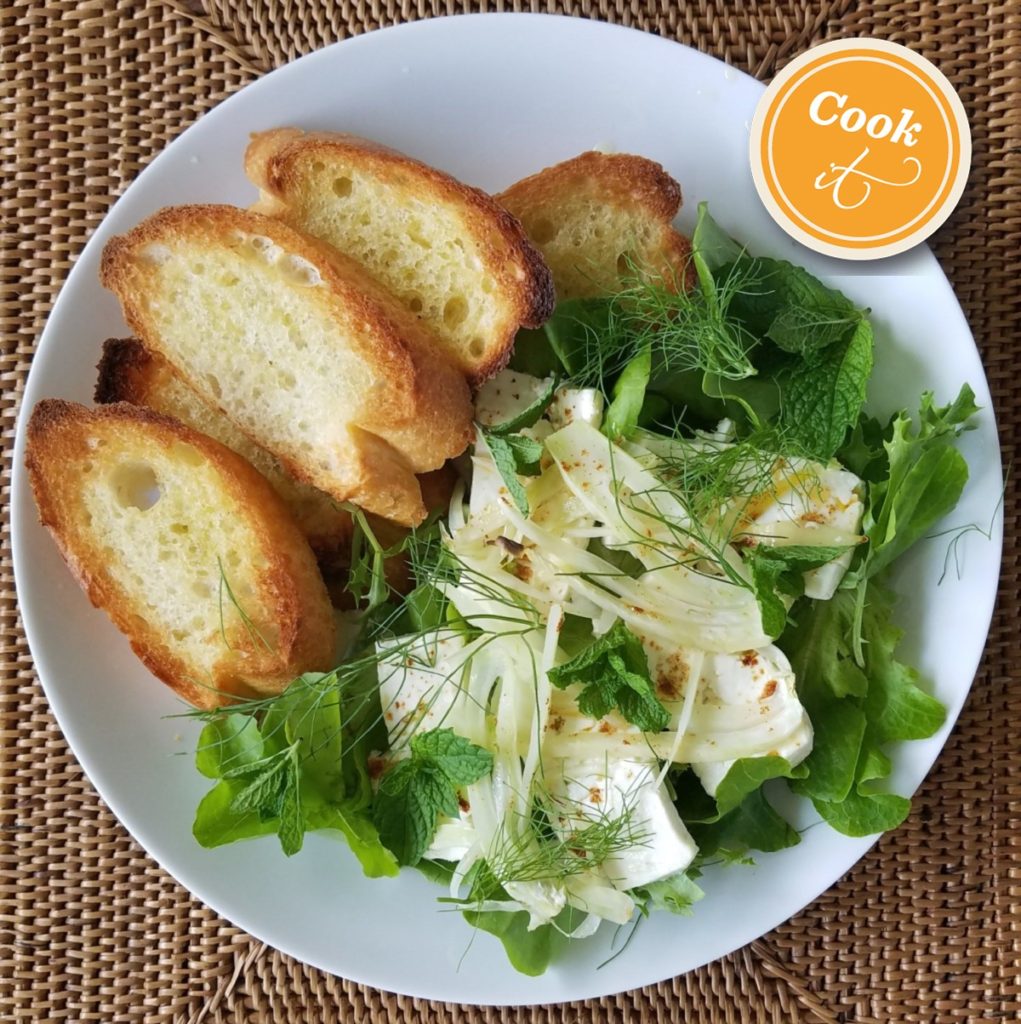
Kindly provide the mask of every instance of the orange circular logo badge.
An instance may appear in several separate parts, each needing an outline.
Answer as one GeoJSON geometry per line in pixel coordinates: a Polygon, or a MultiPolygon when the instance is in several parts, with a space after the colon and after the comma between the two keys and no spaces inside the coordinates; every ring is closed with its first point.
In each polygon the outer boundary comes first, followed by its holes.
{"type": "Polygon", "coordinates": [[[897,254],[926,239],[947,217],[962,195],[970,164],[971,140],[963,105],[947,79],[933,64],[904,47],[879,40],[848,39],[817,46],[795,60],[775,77],[759,104],[752,124],[750,150],[752,171],[758,193],[772,216],[789,235],[818,252],[848,259],[873,259],[897,254]]]}

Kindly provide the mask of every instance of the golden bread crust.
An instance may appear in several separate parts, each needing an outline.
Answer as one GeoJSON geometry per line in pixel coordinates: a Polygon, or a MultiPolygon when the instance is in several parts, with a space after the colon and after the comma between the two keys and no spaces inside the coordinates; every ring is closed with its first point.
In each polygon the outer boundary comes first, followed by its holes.
{"type": "MultiPolygon", "coordinates": [[[[353,167],[386,189],[393,202],[425,201],[456,214],[486,275],[493,283],[491,293],[500,297],[503,308],[498,327],[491,331],[477,351],[468,351],[445,340],[443,323],[435,320],[430,324],[474,386],[479,384],[507,365],[518,327],[538,327],[552,314],[554,299],[552,278],[539,250],[530,242],[520,223],[489,195],[411,157],[356,135],[331,132],[306,132],[290,127],[254,134],[244,158],[247,176],[262,190],[254,209],[280,218],[303,230],[313,230],[297,208],[311,166],[336,174],[353,167]]],[[[385,270],[377,268],[377,278],[389,285],[385,270]]]]}
{"type": "MultiPolygon", "coordinates": [[[[472,409],[469,388],[460,373],[444,359],[421,324],[351,260],[326,245],[296,231],[277,219],[225,206],[184,206],[163,209],[127,234],[110,240],[103,252],[100,281],[119,296],[127,322],[149,350],[161,354],[207,402],[222,409],[252,441],[272,452],[295,478],[314,485],[341,501],[350,499],[379,514],[413,525],[424,517],[425,510],[414,474],[432,469],[463,450],[470,441],[472,409]],[[314,276],[315,286],[300,290],[306,313],[317,323],[336,350],[337,362],[353,357],[371,388],[355,393],[340,376],[336,382],[338,422],[351,424],[351,434],[345,444],[309,452],[292,437],[269,436],[261,419],[230,402],[229,381],[214,388],[180,351],[180,345],[160,323],[158,317],[172,315],[178,296],[162,294],[160,266],[165,253],[189,253],[197,258],[232,258],[244,239],[259,240],[314,276]],[[371,446],[360,443],[371,436],[371,446]]],[[[286,347],[286,336],[278,356],[282,363],[301,359],[286,347]]],[[[250,331],[239,343],[238,358],[244,358],[251,328],[243,323],[238,329],[250,331]]],[[[263,310],[254,309],[250,316],[259,318],[263,310]]]]}
{"type": "Polygon", "coordinates": [[[690,287],[693,283],[690,241],[671,226],[682,204],[681,186],[656,162],[630,154],[611,154],[589,151],[516,182],[495,198],[519,219],[552,268],[558,299],[600,296],[619,289],[627,275],[636,269],[672,289],[690,287]],[[589,235],[578,245],[578,235],[587,231],[583,219],[601,216],[608,220],[597,240],[589,235]],[[573,234],[573,247],[563,240],[573,234]]]}
{"type": "Polygon", "coordinates": [[[195,392],[165,358],[149,351],[136,339],[107,339],[99,365],[94,400],[98,405],[123,401],[146,407],[180,421],[186,425],[223,443],[256,468],[268,481],[290,510],[318,558],[333,560],[347,555],[353,530],[353,518],[328,495],[309,484],[299,482],[286,473],[276,458],[244,435],[226,415],[195,392]]]}
{"type": "MultiPolygon", "coordinates": [[[[213,709],[237,697],[280,692],[298,673],[330,669],[333,663],[335,626],[329,601],[310,548],[274,491],[259,473],[230,449],[167,416],[124,402],[92,409],[59,399],[38,402],[29,421],[26,466],[41,520],[55,540],[69,568],[95,606],[105,611],[147,667],[183,698],[197,707],[213,709]],[[125,537],[93,527],[86,502],[87,473],[112,474],[125,459],[148,458],[168,474],[179,464],[184,482],[197,465],[214,475],[222,504],[220,515],[241,517],[256,546],[246,554],[258,565],[256,602],[262,612],[260,625],[275,638],[272,646],[261,644],[236,622],[227,633],[231,643],[209,649],[209,665],[199,665],[181,643],[148,621],[151,595],[126,584],[115,572],[125,537]]],[[[180,596],[167,594],[156,600],[180,600],[180,596]]]]}

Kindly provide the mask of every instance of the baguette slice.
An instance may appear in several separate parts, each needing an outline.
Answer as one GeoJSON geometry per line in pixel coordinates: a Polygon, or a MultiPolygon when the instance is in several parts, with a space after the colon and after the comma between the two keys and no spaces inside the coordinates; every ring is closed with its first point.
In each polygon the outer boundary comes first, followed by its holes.
{"type": "Polygon", "coordinates": [[[329,669],[333,664],[335,625],[326,591],[307,543],[273,489],[248,463],[224,446],[165,416],[124,403],[92,409],[61,400],[45,400],[36,405],[28,425],[27,469],[43,525],[50,530],[69,567],[95,606],[105,610],[149,669],[195,707],[215,708],[236,697],[278,693],[302,671],[329,669]]]}
{"type": "Polygon", "coordinates": [[[436,468],[465,448],[471,436],[472,399],[463,376],[436,351],[434,343],[421,324],[352,261],[273,218],[224,206],[185,206],[164,209],[126,235],[111,239],[104,250],[100,280],[119,297],[128,323],[147,348],[164,356],[206,401],[224,411],[251,440],[273,453],[291,475],[322,490],[338,500],[350,500],[389,519],[411,525],[424,519],[425,509],[415,474],[436,468]]]}
{"type": "Polygon", "coordinates": [[[640,156],[589,151],[517,182],[495,198],[523,223],[530,238],[540,248],[553,274],[558,300],[605,296],[619,291],[637,273],[675,290],[690,286],[690,242],[671,226],[683,200],[679,184],[658,164],[640,156]]]}
{"type": "Polygon", "coordinates": [[[352,518],[330,496],[310,485],[294,480],[268,451],[253,442],[225,415],[198,395],[163,357],[149,351],[136,339],[109,339],[104,344],[94,399],[99,404],[128,402],[174,418],[225,445],[246,460],[264,476],[287,506],[317,556],[332,562],[347,556],[353,529],[352,518]]]}
{"type": "Polygon", "coordinates": [[[262,192],[255,208],[325,241],[359,262],[429,327],[452,360],[476,385],[506,365],[519,326],[538,327],[552,314],[554,296],[549,270],[518,224],[490,196],[410,157],[353,135],[283,128],[254,135],[246,154],[246,173],[262,192]]]}

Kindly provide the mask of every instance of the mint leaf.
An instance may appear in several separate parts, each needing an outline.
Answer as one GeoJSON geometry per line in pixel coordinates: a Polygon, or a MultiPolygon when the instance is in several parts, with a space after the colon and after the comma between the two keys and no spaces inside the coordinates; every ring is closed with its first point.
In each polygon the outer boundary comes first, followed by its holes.
{"type": "Polygon", "coordinates": [[[518,414],[510,419],[497,424],[491,424],[485,428],[489,434],[505,436],[521,429],[533,426],[541,417],[552,401],[557,387],[557,379],[550,375],[538,397],[518,414]]]}
{"type": "Polygon", "coordinates": [[[652,367],[651,347],[647,346],[627,363],[614,385],[612,400],[607,409],[602,431],[612,440],[630,436],[636,430],[646,394],[652,367]]]}
{"type": "MultiPolygon", "coordinates": [[[[231,809],[236,813],[255,811],[266,817],[276,816],[285,786],[292,767],[289,751],[245,769],[244,785],[235,796],[231,809]]],[[[225,774],[228,779],[238,777],[238,771],[225,774]]]]}
{"type": "Polygon", "coordinates": [[[774,640],[784,631],[787,621],[787,608],[780,595],[799,596],[803,593],[803,573],[826,563],[842,555],[847,548],[828,546],[815,547],[806,545],[774,546],[760,544],[745,551],[745,562],[749,565],[762,620],[763,631],[774,640]]]}
{"type": "Polygon", "coordinates": [[[278,809],[279,822],[278,829],[278,836],[283,852],[288,856],[292,856],[302,849],[305,827],[300,800],[298,771],[295,759],[297,753],[292,753],[288,759],[291,763],[291,769],[285,773],[283,787],[278,809]]]}
{"type": "Polygon", "coordinates": [[[868,321],[862,318],[847,341],[832,345],[782,373],[780,379],[782,397],[781,426],[787,433],[788,440],[806,454],[823,462],[828,461],[842,444],[849,429],[857,423],[865,399],[866,387],[873,367],[873,331],[868,321]]]}
{"type": "Polygon", "coordinates": [[[414,865],[420,861],[435,834],[439,816],[454,817],[459,811],[458,790],[492,771],[492,755],[445,727],[417,735],[411,740],[409,757],[394,764],[381,777],[374,807],[373,820],[382,842],[396,857],[401,864],[414,865]]]}
{"type": "Polygon", "coordinates": [[[538,465],[543,449],[540,443],[521,435],[498,436],[480,428],[494,463],[512,499],[522,515],[528,515],[529,507],[525,490],[518,477],[519,474],[533,474],[538,471],[538,465]]]}
{"type": "Polygon", "coordinates": [[[598,720],[615,708],[630,722],[644,731],[661,731],[669,726],[670,716],[656,695],[649,671],[647,658],[639,638],[619,619],[609,631],[595,640],[569,661],[550,670],[549,679],[557,688],[564,689],[573,684],[581,684],[582,690],[577,700],[580,711],[598,720]]]}
{"type": "Polygon", "coordinates": [[[745,255],[717,272],[717,280],[722,288],[730,278],[746,280],[751,283],[740,290],[731,303],[731,310],[754,336],[771,341],[780,351],[807,358],[838,342],[844,342],[863,318],[863,313],[840,292],[825,285],[807,271],[786,261],[745,255]]]}
{"type": "Polygon", "coordinates": [[[423,761],[427,760],[439,770],[454,787],[471,784],[488,773],[492,767],[492,754],[447,728],[428,731],[415,736],[410,743],[413,757],[423,761]]]}

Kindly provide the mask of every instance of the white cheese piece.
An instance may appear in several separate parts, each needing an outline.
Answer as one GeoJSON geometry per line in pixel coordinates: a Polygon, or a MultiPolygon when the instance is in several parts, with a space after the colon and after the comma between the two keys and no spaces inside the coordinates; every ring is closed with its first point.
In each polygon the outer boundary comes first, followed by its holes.
{"type": "MultiPolygon", "coordinates": [[[[801,713],[777,718],[792,724],[784,730],[772,733],[743,757],[781,756],[795,766],[804,760],[812,750],[813,735],[811,723],[796,694],[794,674],[785,655],[772,644],[764,648],[731,654],[708,654],[704,662],[690,728],[704,735],[735,731],[787,708],[801,713]]],[[[733,760],[692,763],[692,768],[708,794],[714,795],[719,784],[733,765],[733,760]]]]}
{"type": "MultiPolygon", "coordinates": [[[[397,760],[408,755],[408,744],[415,733],[445,727],[453,727],[452,720],[461,691],[460,687],[464,640],[461,634],[442,630],[433,636],[418,638],[409,644],[405,637],[377,642],[377,650],[382,657],[378,664],[378,673],[381,704],[392,748],[389,757],[397,760]]],[[[424,855],[430,859],[458,860],[466,854],[475,838],[470,809],[465,802],[458,818],[441,818],[431,844],[424,855]]]]}
{"type": "Polygon", "coordinates": [[[426,859],[457,861],[466,855],[475,840],[476,835],[470,811],[466,806],[457,819],[445,818],[441,819],[431,843],[423,855],[426,859]]]}
{"type": "Polygon", "coordinates": [[[377,642],[379,690],[382,709],[392,747],[406,746],[413,734],[447,726],[460,693],[460,677],[463,660],[460,654],[464,646],[464,637],[459,633],[444,630],[422,638],[396,638],[377,642]]]}
{"type": "Polygon", "coordinates": [[[475,412],[477,421],[484,426],[493,426],[514,419],[540,398],[549,385],[549,378],[544,380],[531,375],[505,369],[484,384],[476,397],[475,412]]]}
{"type": "MultiPolygon", "coordinates": [[[[789,469],[776,480],[777,493],[771,502],[743,520],[743,532],[752,535],[758,543],[772,544],[782,537],[790,537],[790,530],[804,531],[804,543],[812,543],[811,533],[822,528],[827,532],[824,545],[853,544],[857,542],[863,514],[862,481],[855,475],[837,465],[827,467],[807,460],[791,460],[789,469]]],[[[854,549],[850,548],[842,556],[804,574],[805,595],[812,598],[826,600],[833,596],[851,561],[854,549]]]]}
{"type": "Polygon", "coordinates": [[[563,387],[557,390],[546,414],[555,429],[559,429],[577,420],[586,422],[598,429],[602,424],[606,400],[601,392],[594,388],[575,389],[563,387]]]}
{"type": "Polygon", "coordinates": [[[657,784],[658,768],[656,762],[606,758],[555,759],[547,766],[545,778],[554,804],[553,825],[567,842],[571,833],[596,822],[609,824],[627,815],[627,822],[621,826],[620,836],[622,848],[603,861],[602,869],[609,881],[619,890],[627,890],[659,880],[687,867],[698,851],[663,786],[657,784]]]}

